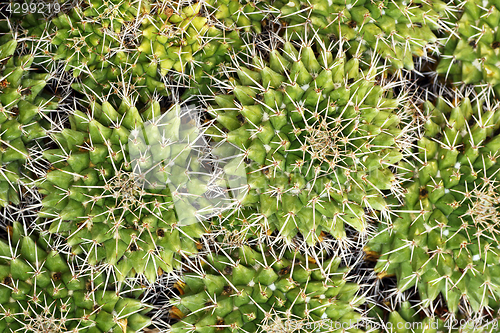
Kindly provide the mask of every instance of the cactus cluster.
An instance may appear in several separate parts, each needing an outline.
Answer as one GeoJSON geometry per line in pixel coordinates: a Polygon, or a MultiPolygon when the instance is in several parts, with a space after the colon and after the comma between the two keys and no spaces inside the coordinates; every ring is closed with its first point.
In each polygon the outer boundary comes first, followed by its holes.
{"type": "Polygon", "coordinates": [[[0,82],[0,132],[0,142],[1,146],[0,153],[1,168],[0,177],[0,206],[5,207],[11,203],[18,204],[19,200],[18,192],[22,190],[23,184],[30,182],[29,165],[36,167],[36,163],[29,152],[37,140],[46,136],[46,131],[50,126],[50,119],[46,116],[51,110],[55,110],[57,105],[55,96],[46,95],[43,91],[50,74],[30,72],[34,57],[30,54],[19,57],[13,57],[17,43],[11,34],[7,34],[2,37],[0,52],[1,63],[0,82]]]}
{"type": "Polygon", "coordinates": [[[20,223],[14,223],[8,231],[8,240],[0,240],[0,261],[1,267],[0,282],[0,332],[11,333],[20,331],[27,332],[104,332],[134,332],[150,325],[150,320],[145,314],[150,310],[138,300],[122,295],[119,289],[113,288],[105,275],[88,272],[84,274],[75,272],[62,255],[50,247],[50,237],[29,235],[20,223]]]}
{"type": "MultiPolygon", "coordinates": [[[[277,253],[265,251],[261,245],[256,248],[245,246],[228,256],[211,253],[203,259],[202,274],[186,274],[183,281],[178,282],[176,286],[181,292],[182,296],[172,300],[172,314],[181,320],[172,326],[172,333],[183,332],[187,330],[200,331],[245,332],[271,332],[284,331],[286,325],[296,325],[300,330],[308,326],[312,328],[323,320],[327,319],[335,321],[354,324],[361,320],[362,315],[355,311],[358,305],[364,302],[363,297],[356,296],[360,285],[346,281],[347,269],[338,267],[341,260],[337,256],[321,263],[294,252],[277,253]]],[[[353,328],[350,332],[359,332],[353,328]]]]}
{"type": "Polygon", "coordinates": [[[367,332],[498,333],[500,306],[500,141],[499,0],[371,0],[43,0],[9,1],[0,31],[0,332],[90,333],[163,332],[182,333],[367,332]]]}
{"type": "Polygon", "coordinates": [[[430,305],[441,292],[446,301],[448,309],[457,313],[461,300],[466,301],[475,313],[484,307],[497,306],[499,293],[499,233],[500,211],[499,172],[500,166],[497,162],[500,146],[500,136],[496,134],[500,112],[497,106],[492,107],[483,100],[477,100],[473,103],[467,98],[451,102],[441,99],[434,105],[427,102],[424,106],[427,120],[424,126],[425,131],[418,142],[418,161],[413,176],[406,187],[405,204],[397,219],[392,224],[382,227],[378,235],[371,241],[367,250],[382,253],[375,268],[380,275],[397,274],[399,292],[417,286],[422,302],[430,305]]]}

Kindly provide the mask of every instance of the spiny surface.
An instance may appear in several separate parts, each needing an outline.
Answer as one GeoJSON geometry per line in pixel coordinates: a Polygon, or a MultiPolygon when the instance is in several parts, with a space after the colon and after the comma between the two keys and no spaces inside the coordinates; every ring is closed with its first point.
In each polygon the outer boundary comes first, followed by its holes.
{"type": "Polygon", "coordinates": [[[419,156],[415,171],[406,187],[405,204],[394,223],[381,227],[380,232],[370,243],[367,250],[382,253],[374,270],[382,277],[396,274],[398,281],[398,293],[416,286],[424,306],[431,306],[440,293],[445,298],[449,312],[456,313],[460,308],[468,314],[497,307],[499,294],[499,278],[500,195],[498,154],[500,150],[500,138],[498,134],[500,111],[497,102],[479,99],[472,102],[467,98],[450,101],[440,98],[433,106],[429,101],[424,104],[426,118],[425,131],[418,142],[419,156]]]}
{"type": "Polygon", "coordinates": [[[347,60],[342,54],[337,57],[319,43],[303,43],[298,46],[286,41],[283,46],[269,49],[265,58],[256,47],[247,54],[247,62],[227,71],[227,80],[215,82],[212,96],[204,97],[208,104],[208,111],[216,121],[207,131],[215,141],[230,143],[238,148],[239,168],[246,168],[248,176],[247,194],[239,199],[242,209],[257,210],[260,221],[289,241],[300,231],[309,244],[314,245],[323,231],[339,239],[345,238],[344,223],[348,224],[363,235],[367,232],[367,219],[385,219],[399,189],[397,174],[398,163],[411,153],[407,142],[416,127],[412,124],[411,107],[405,95],[395,96],[392,89],[396,86],[379,76],[375,65],[362,72],[358,58],[347,60]]]}
{"type": "Polygon", "coordinates": [[[282,253],[275,253],[272,249],[266,252],[260,245],[255,248],[244,246],[228,255],[209,254],[200,270],[193,273],[184,275],[184,281],[178,282],[177,287],[182,292],[179,297],[171,300],[171,316],[181,319],[170,328],[173,333],[185,332],[190,330],[208,332],[284,332],[284,327],[294,327],[300,331],[317,327],[324,321],[338,322],[351,327],[349,332],[362,332],[353,327],[362,317],[357,308],[365,300],[357,294],[359,287],[355,282],[347,282],[347,268],[339,268],[340,258],[332,258],[317,264],[312,258],[306,258],[297,252],[289,251],[282,253]]]}
{"type": "Polygon", "coordinates": [[[40,167],[37,163],[37,159],[29,152],[36,147],[35,142],[46,136],[46,131],[50,128],[51,122],[47,114],[52,110],[56,109],[55,97],[42,92],[50,75],[42,73],[35,73],[31,67],[34,58],[31,54],[20,57],[13,56],[19,43],[10,32],[0,38],[0,154],[0,206],[5,207],[11,203],[15,204],[19,203],[18,191],[26,184],[31,182],[29,169],[40,167]]]}
{"type": "Polygon", "coordinates": [[[435,71],[457,85],[468,84],[479,86],[483,89],[487,86],[496,96],[500,96],[500,69],[498,65],[500,61],[500,3],[496,1],[487,1],[470,0],[466,1],[455,1],[458,10],[445,22],[452,30],[444,36],[440,42],[443,46],[440,52],[438,65],[435,71]]]}
{"type": "Polygon", "coordinates": [[[413,57],[427,57],[427,49],[437,42],[436,31],[447,28],[441,21],[452,8],[442,1],[397,1],[335,0],[331,1],[321,0],[303,1],[299,0],[285,1],[273,1],[269,7],[269,12],[273,14],[276,20],[283,23],[285,39],[302,40],[308,36],[319,35],[325,43],[330,41],[339,49],[352,55],[367,59],[376,54],[381,56],[395,70],[403,69],[414,70],[413,57]]]}
{"type": "Polygon", "coordinates": [[[118,289],[113,289],[110,280],[103,275],[90,271],[83,273],[76,273],[67,263],[63,256],[50,248],[50,237],[29,235],[18,222],[8,229],[9,235],[8,241],[0,239],[0,332],[11,333],[17,332],[50,333],[77,332],[82,333],[120,331],[136,331],[150,325],[150,319],[144,315],[148,310],[139,300],[123,297],[118,289]]]}
{"type": "Polygon", "coordinates": [[[120,279],[136,273],[143,274],[152,282],[163,271],[171,272],[175,264],[174,254],[190,254],[198,252],[194,239],[198,238],[206,231],[201,221],[216,211],[218,203],[224,201],[204,195],[210,192],[210,173],[203,168],[198,159],[198,140],[201,135],[190,110],[177,105],[162,111],[158,102],[153,102],[141,113],[125,99],[117,109],[105,100],[102,104],[92,101],[85,112],[77,110],[70,118],[71,127],[52,135],[54,142],[59,148],[44,151],[44,157],[53,164],[44,177],[38,180],[40,191],[44,196],[40,216],[45,218],[51,232],[60,233],[68,237],[68,243],[76,254],[83,254],[90,263],[104,263],[115,270],[120,279]]]}

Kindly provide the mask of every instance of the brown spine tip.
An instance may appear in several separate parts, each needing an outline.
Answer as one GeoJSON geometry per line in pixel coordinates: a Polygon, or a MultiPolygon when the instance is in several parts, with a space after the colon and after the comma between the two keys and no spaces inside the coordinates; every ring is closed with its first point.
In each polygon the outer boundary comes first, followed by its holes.
{"type": "Polygon", "coordinates": [[[176,282],[173,287],[178,290],[180,295],[184,295],[184,289],[186,286],[186,285],[182,280],[181,282],[180,280],[176,282]]]}
{"type": "Polygon", "coordinates": [[[175,306],[172,306],[169,313],[170,318],[175,319],[181,320],[181,319],[185,317],[185,316],[181,311],[180,309],[175,306]]]}
{"type": "Polygon", "coordinates": [[[377,278],[381,280],[382,279],[387,277],[391,277],[395,275],[393,274],[389,274],[385,271],[381,272],[377,274],[377,278]]]}
{"type": "Polygon", "coordinates": [[[12,238],[13,234],[13,227],[9,225],[9,226],[6,227],[6,231],[8,232],[9,236],[11,236],[12,238]]]}
{"type": "Polygon", "coordinates": [[[365,247],[364,249],[365,255],[365,259],[368,261],[376,262],[380,256],[377,252],[373,251],[372,252],[369,248],[365,247]]]}

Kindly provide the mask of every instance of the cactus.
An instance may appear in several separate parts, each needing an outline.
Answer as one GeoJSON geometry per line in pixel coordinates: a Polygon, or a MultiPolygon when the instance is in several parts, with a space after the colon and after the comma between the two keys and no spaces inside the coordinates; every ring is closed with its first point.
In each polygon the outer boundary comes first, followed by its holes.
{"type": "Polygon", "coordinates": [[[252,2],[254,1],[222,0],[210,0],[206,2],[207,10],[214,18],[225,26],[228,30],[239,29],[248,32],[262,33],[262,21],[268,16],[264,1],[260,1],[252,2]]]}
{"type": "Polygon", "coordinates": [[[9,240],[0,240],[0,301],[0,331],[5,333],[24,332],[68,332],[72,331],[84,333],[89,332],[101,333],[113,331],[120,332],[139,330],[150,325],[151,321],[145,314],[150,310],[138,300],[124,297],[119,290],[111,287],[110,280],[102,274],[95,274],[91,272],[79,273],[72,269],[61,254],[50,248],[50,238],[46,236],[29,235],[22,225],[17,222],[8,229],[9,240]]]}
{"type": "Polygon", "coordinates": [[[56,332],[121,333],[165,328],[167,332],[382,332],[496,332],[500,305],[500,163],[500,123],[498,47],[499,0],[444,1],[290,0],[40,0],[37,4],[60,3],[60,12],[40,12],[40,5],[0,20],[0,217],[7,229],[0,231],[0,332],[56,332]],[[481,320],[481,326],[446,327],[449,320],[481,320]],[[362,325],[378,320],[393,327],[377,330],[362,325]],[[377,278],[371,297],[366,282],[377,278]],[[369,258],[377,258],[375,268],[366,264],[369,258]],[[438,81],[435,72],[450,80],[438,81]],[[427,79],[434,79],[431,92],[427,79]]]}
{"type": "Polygon", "coordinates": [[[76,254],[84,254],[91,264],[102,262],[113,268],[122,279],[128,275],[143,274],[151,282],[163,271],[170,272],[177,266],[175,257],[198,252],[195,242],[205,231],[202,221],[211,214],[217,213],[217,200],[213,201],[203,195],[210,193],[210,175],[197,160],[196,143],[200,134],[192,124],[190,111],[176,106],[162,112],[158,102],[153,102],[145,109],[140,112],[125,98],[116,110],[107,100],[100,104],[95,101],[91,103],[87,113],[77,110],[70,118],[71,127],[52,135],[54,142],[59,148],[44,151],[44,156],[53,166],[38,182],[39,189],[44,196],[39,216],[46,218],[50,232],[57,232],[68,237],[68,243],[76,254]]]}
{"type": "Polygon", "coordinates": [[[452,30],[442,38],[441,44],[443,44],[436,72],[456,84],[477,85],[491,89],[496,95],[500,97],[500,71],[498,67],[500,44],[500,35],[498,28],[500,17],[500,4],[495,1],[455,1],[460,11],[445,22],[452,30]]]}
{"type": "Polygon", "coordinates": [[[30,16],[29,22],[34,21],[35,27],[25,32],[40,40],[50,39],[50,45],[44,45],[46,57],[40,62],[55,70],[62,61],[64,70],[79,80],[71,84],[72,89],[98,96],[117,94],[124,89],[128,89],[128,95],[137,96],[145,103],[156,94],[166,96],[171,95],[173,87],[182,88],[200,84],[205,73],[212,74],[227,55],[231,48],[237,48],[242,44],[237,30],[226,33],[215,27],[200,11],[203,7],[201,2],[190,4],[186,2],[140,1],[129,2],[122,1],[110,7],[98,1],[89,1],[85,0],[66,14],[62,12],[49,22],[36,25],[36,19],[30,16]],[[175,80],[169,78],[172,73],[176,76],[175,80]],[[42,38],[49,32],[50,37],[42,38]],[[125,6],[126,12],[120,9],[125,6]]]}
{"type": "Polygon", "coordinates": [[[1,165],[0,180],[0,206],[5,207],[10,203],[19,204],[18,190],[20,186],[30,182],[29,174],[31,169],[37,167],[35,158],[30,153],[35,141],[46,136],[46,129],[50,127],[50,119],[46,116],[51,110],[55,110],[57,105],[53,96],[48,95],[42,92],[50,75],[43,73],[35,73],[31,67],[34,57],[30,54],[20,57],[13,56],[18,42],[10,33],[0,37],[0,59],[2,59],[0,70],[0,103],[1,107],[0,122],[0,141],[1,145],[0,154],[1,165]]]}
{"type": "Polygon", "coordinates": [[[302,39],[306,36],[316,34],[320,35],[325,43],[331,39],[336,47],[355,57],[365,57],[369,62],[371,54],[378,54],[390,64],[393,70],[403,69],[414,70],[413,57],[422,57],[427,56],[427,48],[433,45],[437,40],[435,32],[446,27],[441,21],[449,7],[445,2],[439,1],[414,1],[410,2],[400,1],[354,1],[334,0],[302,1],[298,0],[286,1],[279,0],[271,3],[269,11],[275,15],[276,19],[284,24],[284,36],[293,40],[302,39]]]}
{"type": "Polygon", "coordinates": [[[137,36],[136,21],[149,12],[149,1],[134,1],[132,6],[125,1],[114,4],[85,1],[79,6],[73,7],[68,14],[62,13],[53,18],[51,22],[55,30],[50,41],[56,51],[51,53],[51,61],[56,64],[62,61],[64,65],[64,71],[70,71],[75,78],[80,78],[81,82],[72,83],[73,88],[82,92],[88,92],[100,96],[115,92],[121,86],[137,85],[129,93],[137,94],[136,89],[140,88],[140,94],[144,102],[154,93],[167,94],[164,85],[157,76],[156,67],[151,66],[151,70],[147,71],[140,66],[141,73],[136,73],[134,65],[137,61],[137,53],[127,52],[133,47],[133,41],[137,36]],[[119,5],[130,6],[126,12],[120,12],[119,5]],[[143,80],[138,82],[140,74],[143,80]]]}
{"type": "MultiPolygon", "coordinates": [[[[244,246],[226,256],[212,253],[207,256],[201,271],[183,275],[184,279],[176,284],[181,295],[171,300],[171,316],[179,318],[179,322],[173,324],[170,331],[174,333],[189,331],[210,332],[273,332],[284,331],[285,327],[299,327],[304,330],[307,326],[311,330],[326,321],[350,323],[353,327],[363,316],[356,309],[365,299],[357,294],[360,285],[353,282],[347,282],[347,268],[339,268],[340,258],[331,258],[320,263],[289,250],[281,256],[272,250],[266,251],[260,246],[254,247],[244,246]]],[[[353,328],[349,332],[361,332],[353,328]]]]}
{"type": "Polygon", "coordinates": [[[240,205],[249,209],[256,208],[270,227],[289,241],[299,232],[305,237],[309,245],[314,245],[322,232],[330,233],[337,239],[345,238],[344,224],[348,224],[363,235],[367,233],[367,215],[374,219],[385,218],[391,204],[386,202],[384,191],[398,192],[398,181],[391,167],[397,168],[398,163],[410,152],[404,141],[412,135],[410,108],[404,95],[395,96],[392,91],[393,85],[382,78],[378,82],[376,65],[365,71],[360,70],[357,58],[334,57],[330,51],[316,44],[318,56],[311,44],[304,43],[298,48],[287,41],[282,48],[270,50],[269,60],[265,60],[257,53],[248,55],[251,62],[248,66],[235,65],[236,77],[229,76],[227,80],[216,85],[207,108],[216,123],[207,131],[216,140],[233,144],[239,148],[238,158],[245,161],[248,169],[248,194],[240,200],[240,205]]]}
{"type": "Polygon", "coordinates": [[[499,167],[497,160],[500,149],[498,132],[500,113],[498,106],[492,106],[488,100],[476,99],[472,104],[469,98],[457,99],[453,102],[440,98],[433,106],[429,101],[423,105],[426,113],[425,131],[418,142],[418,162],[413,177],[406,187],[405,206],[393,224],[382,226],[378,235],[370,243],[366,250],[381,253],[375,270],[381,277],[395,274],[398,280],[397,294],[416,286],[424,306],[431,306],[439,294],[443,296],[451,313],[457,313],[461,302],[468,304],[461,309],[466,312],[477,312],[484,308],[494,307],[498,304],[500,276],[498,240],[500,215],[499,167]]]}

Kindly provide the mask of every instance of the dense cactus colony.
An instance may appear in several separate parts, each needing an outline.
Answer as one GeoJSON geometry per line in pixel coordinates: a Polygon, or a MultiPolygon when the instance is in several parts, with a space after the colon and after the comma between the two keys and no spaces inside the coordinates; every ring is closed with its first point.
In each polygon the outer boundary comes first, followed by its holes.
{"type": "Polygon", "coordinates": [[[491,0],[334,1],[229,0],[11,0],[0,25],[0,332],[72,333],[149,332],[197,333],[236,332],[405,332],[499,332],[500,302],[500,60],[500,2],[491,0]]]}

